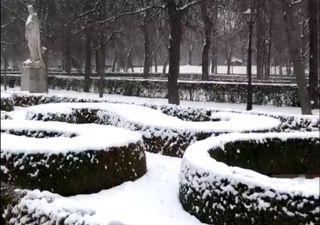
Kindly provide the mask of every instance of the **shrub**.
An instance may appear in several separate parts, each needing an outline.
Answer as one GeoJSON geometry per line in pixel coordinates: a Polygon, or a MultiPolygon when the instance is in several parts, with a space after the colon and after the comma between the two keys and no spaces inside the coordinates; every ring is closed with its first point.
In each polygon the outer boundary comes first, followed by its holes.
{"type": "MultiPolygon", "coordinates": [[[[316,188],[309,190],[297,185],[298,180],[270,178],[264,175],[270,175],[298,174],[317,175],[318,169],[317,161],[320,156],[319,148],[320,144],[317,131],[310,133],[294,133],[278,134],[274,133],[258,134],[232,134],[222,135],[217,138],[210,138],[196,143],[188,148],[184,156],[180,172],[179,195],[180,200],[185,210],[194,215],[203,222],[211,224],[244,224],[293,225],[318,224],[320,220],[319,190],[316,188]]],[[[318,185],[318,180],[313,181],[318,185]]]]}
{"type": "Polygon", "coordinates": [[[21,188],[46,190],[68,196],[77,194],[90,193],[113,187],[129,180],[134,180],[146,173],[145,148],[140,135],[126,130],[109,126],[101,126],[93,124],[76,125],[54,122],[25,121],[21,126],[18,121],[8,120],[1,123],[2,140],[1,147],[1,175],[2,181],[21,188]]]}
{"type": "Polygon", "coordinates": [[[10,95],[7,95],[3,93],[2,95],[1,93],[1,107],[0,109],[4,111],[13,111],[14,109],[14,104],[13,100],[10,95]]]}
{"type": "Polygon", "coordinates": [[[214,120],[204,123],[194,123],[191,121],[186,122],[144,107],[125,104],[97,103],[84,104],[61,103],[29,108],[27,115],[27,119],[31,120],[58,121],[70,123],[95,123],[115,126],[137,131],[141,133],[146,144],[146,150],[152,152],[161,153],[165,155],[182,157],[187,146],[199,140],[202,140],[213,135],[218,135],[224,133],[234,132],[265,131],[273,129],[279,124],[279,120],[260,116],[244,115],[232,113],[215,113],[214,120]],[[139,116],[136,118],[130,115],[136,115],[137,111],[148,114],[148,118],[142,118],[139,116]],[[250,121],[255,123],[250,123],[244,124],[243,121],[250,121]]]}

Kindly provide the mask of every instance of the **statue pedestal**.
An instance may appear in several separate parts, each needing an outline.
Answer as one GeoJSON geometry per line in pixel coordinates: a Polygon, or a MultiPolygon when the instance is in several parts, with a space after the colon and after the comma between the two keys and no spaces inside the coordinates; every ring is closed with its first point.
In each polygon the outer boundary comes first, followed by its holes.
{"type": "Polygon", "coordinates": [[[21,91],[28,91],[31,93],[46,93],[48,92],[47,75],[45,67],[37,67],[24,66],[22,67],[21,82],[21,91]]]}

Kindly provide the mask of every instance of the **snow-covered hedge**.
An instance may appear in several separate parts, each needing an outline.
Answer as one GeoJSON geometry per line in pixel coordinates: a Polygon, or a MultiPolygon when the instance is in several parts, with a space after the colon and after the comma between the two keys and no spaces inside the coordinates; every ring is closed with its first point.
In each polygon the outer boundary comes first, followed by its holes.
{"type": "MultiPolygon", "coordinates": [[[[178,81],[180,99],[184,100],[201,101],[227,102],[232,103],[245,103],[247,98],[246,94],[247,90],[247,85],[245,82],[241,83],[237,82],[219,82],[213,81],[209,82],[193,81],[178,81]]],[[[163,80],[134,79],[124,78],[119,79],[115,78],[113,79],[109,78],[104,80],[104,90],[106,94],[118,94],[130,96],[161,98],[166,98],[168,94],[167,85],[167,81],[163,80]]],[[[297,88],[295,84],[253,84],[253,104],[269,104],[281,106],[299,106],[299,100],[297,92],[297,88]]],[[[50,89],[54,89],[73,90],[82,92],[84,87],[84,79],[79,77],[70,77],[48,76],[48,85],[50,89]]],[[[97,93],[98,89],[99,79],[91,79],[90,84],[90,90],[97,93]]],[[[16,79],[15,84],[20,85],[20,77],[11,76],[10,79],[16,79]]]]}
{"type": "Polygon", "coordinates": [[[133,180],[141,176],[146,172],[145,149],[141,135],[127,130],[110,126],[102,126],[94,124],[84,124],[80,125],[55,122],[29,121],[1,120],[1,180],[5,182],[22,188],[33,189],[47,190],[58,193],[62,195],[71,195],[83,193],[90,193],[113,187],[129,180],[133,180]]]}
{"type": "Polygon", "coordinates": [[[94,123],[112,125],[140,132],[143,136],[144,141],[146,145],[146,149],[151,152],[158,152],[165,155],[182,157],[185,150],[190,144],[214,135],[233,132],[249,132],[268,131],[273,129],[280,125],[279,120],[268,117],[262,116],[245,115],[232,113],[224,113],[216,112],[213,116],[214,120],[205,122],[184,121],[178,118],[166,115],[160,111],[145,107],[128,104],[102,103],[60,103],[58,104],[49,104],[29,107],[26,118],[30,120],[58,121],[72,123],[94,123]]]}
{"type": "Polygon", "coordinates": [[[68,204],[60,205],[56,205],[54,201],[62,196],[45,191],[41,192],[38,190],[29,191],[25,190],[14,190],[14,187],[1,183],[1,220],[1,224],[12,225],[57,225],[55,224],[64,225],[98,225],[98,224],[90,222],[90,217],[94,215],[95,211],[89,209],[85,209],[77,207],[76,203],[72,205],[68,204]],[[56,210],[52,210],[53,207],[56,210]]]}
{"type": "MultiPolygon", "coordinates": [[[[220,119],[214,117],[215,113],[227,112],[228,113],[232,112],[233,113],[266,116],[281,120],[281,123],[279,127],[272,130],[278,132],[301,131],[313,131],[320,130],[320,120],[318,116],[285,115],[279,114],[266,113],[252,112],[243,112],[232,110],[218,110],[207,108],[191,107],[187,107],[171,105],[157,105],[143,104],[143,106],[159,110],[163,113],[167,115],[176,117],[182,120],[189,121],[216,121],[220,119]]],[[[54,95],[32,94],[20,93],[16,93],[11,96],[15,106],[31,106],[35,105],[51,103],[72,102],[102,102],[95,99],[88,99],[67,97],[63,97],[54,95]]]]}
{"type": "Polygon", "coordinates": [[[223,113],[221,112],[244,114],[266,116],[280,120],[281,124],[276,128],[272,131],[279,132],[302,131],[315,131],[320,130],[320,119],[318,116],[302,115],[287,115],[277,114],[258,112],[249,112],[251,111],[246,112],[233,110],[219,110],[208,108],[191,107],[187,107],[171,105],[159,105],[161,106],[153,105],[145,105],[145,106],[161,110],[165,114],[179,118],[183,120],[189,121],[214,121],[218,119],[213,116],[218,112],[223,113]]]}
{"type": "Polygon", "coordinates": [[[10,111],[14,110],[14,102],[11,95],[5,93],[1,93],[1,107],[0,109],[3,111],[10,111]]]}
{"type": "Polygon", "coordinates": [[[308,179],[302,178],[278,178],[269,176],[297,175],[304,174],[310,176],[317,176],[319,165],[317,164],[320,157],[320,141],[318,132],[297,132],[293,133],[228,134],[200,141],[190,146],[186,151],[182,162],[179,180],[179,198],[185,210],[194,215],[203,222],[211,224],[258,224],[278,225],[289,224],[310,225],[320,223],[319,178],[308,179]]]}
{"type": "Polygon", "coordinates": [[[1,113],[1,120],[10,119],[12,119],[10,115],[6,112],[4,111],[0,111],[1,113]]]}

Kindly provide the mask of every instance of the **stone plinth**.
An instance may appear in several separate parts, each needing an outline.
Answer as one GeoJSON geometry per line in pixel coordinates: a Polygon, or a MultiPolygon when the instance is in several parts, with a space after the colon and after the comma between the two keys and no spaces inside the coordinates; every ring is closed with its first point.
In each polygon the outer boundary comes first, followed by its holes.
{"type": "Polygon", "coordinates": [[[47,79],[47,75],[45,67],[36,67],[24,66],[22,67],[21,84],[21,91],[28,91],[31,93],[47,93],[48,91],[47,79]]]}

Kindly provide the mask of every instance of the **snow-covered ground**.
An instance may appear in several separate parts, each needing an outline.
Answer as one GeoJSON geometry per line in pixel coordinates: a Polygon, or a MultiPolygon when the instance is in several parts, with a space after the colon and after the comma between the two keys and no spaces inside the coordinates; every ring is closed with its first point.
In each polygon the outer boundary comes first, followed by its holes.
{"type": "MultiPolygon", "coordinates": [[[[146,153],[147,159],[147,172],[143,177],[131,182],[127,182],[111,189],[105,190],[95,194],[80,195],[69,197],[60,197],[51,203],[42,202],[42,205],[37,206],[39,210],[44,210],[48,213],[59,213],[61,208],[89,209],[95,212],[93,215],[86,218],[90,222],[102,225],[122,225],[120,224],[130,225],[205,225],[196,218],[183,210],[178,198],[178,177],[181,163],[181,159],[149,153],[146,153]]],[[[112,101],[117,101],[142,104],[144,103],[161,105],[167,103],[166,99],[141,98],[116,95],[105,95],[104,99],[112,101]]],[[[182,101],[181,106],[193,106],[220,109],[245,110],[245,104],[216,103],[210,102],[200,102],[182,101]]],[[[300,114],[300,108],[292,107],[260,106],[254,105],[255,111],[271,113],[300,114]]],[[[65,96],[72,97],[98,99],[98,95],[90,93],[79,93],[72,91],[67,91],[49,90],[49,95],[65,96]]],[[[15,111],[10,113],[14,119],[20,119],[20,123],[24,118],[26,109],[17,107],[15,111]]],[[[20,92],[19,89],[11,89],[6,93],[20,92]]],[[[319,113],[318,109],[315,113],[319,113]]]]}
{"type": "MultiPolygon", "coordinates": [[[[202,72],[202,67],[198,65],[181,65],[180,68],[180,73],[185,74],[201,74],[202,72]]],[[[245,74],[247,73],[246,69],[246,65],[241,65],[243,66],[231,66],[229,71],[233,74],[245,74]]],[[[227,66],[225,65],[218,65],[217,70],[218,74],[227,74],[227,66]]],[[[138,73],[142,73],[143,71],[143,67],[134,67],[134,72],[138,73]]],[[[279,74],[279,67],[271,67],[271,72],[273,75],[276,71],[276,73],[279,74]]],[[[254,64],[252,67],[252,74],[256,74],[256,67],[254,64]]],[[[158,66],[157,69],[158,72],[162,72],[163,68],[163,66],[158,66]]],[[[286,75],[286,68],[284,67],[282,68],[283,72],[283,75],[286,75]]],[[[155,72],[155,70],[154,65],[151,70],[151,72],[155,72]]],[[[168,72],[168,66],[165,71],[168,72]]],[[[132,70],[127,71],[130,73],[131,71],[132,70]]],[[[307,69],[306,72],[308,72],[307,69]]]]}
{"type": "Polygon", "coordinates": [[[192,225],[203,224],[194,217],[184,211],[178,199],[178,175],[180,168],[181,159],[153,154],[147,152],[147,173],[141,178],[133,182],[127,182],[117,187],[107,190],[101,191],[100,193],[88,195],[79,195],[67,198],[61,198],[57,200],[57,204],[63,205],[73,203],[80,207],[92,209],[96,211],[96,213],[91,220],[100,224],[108,224],[112,221],[118,221],[128,225],[192,225]]]}

